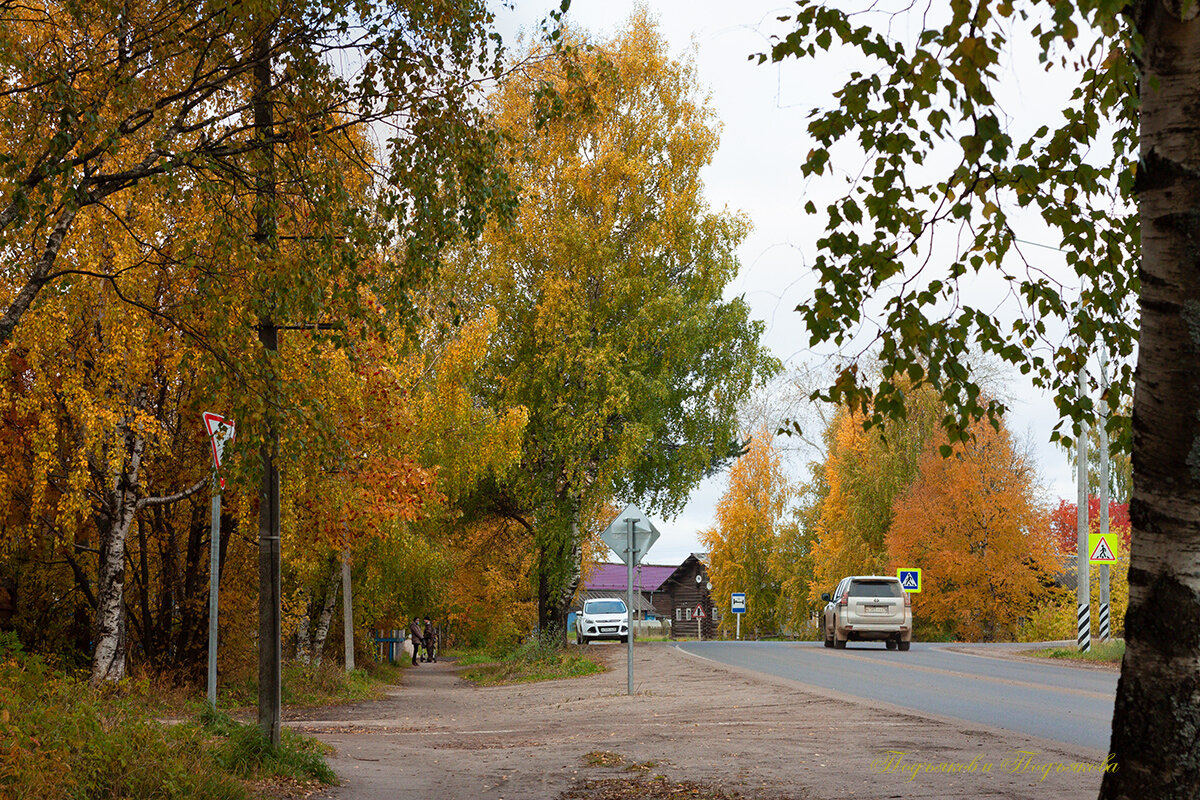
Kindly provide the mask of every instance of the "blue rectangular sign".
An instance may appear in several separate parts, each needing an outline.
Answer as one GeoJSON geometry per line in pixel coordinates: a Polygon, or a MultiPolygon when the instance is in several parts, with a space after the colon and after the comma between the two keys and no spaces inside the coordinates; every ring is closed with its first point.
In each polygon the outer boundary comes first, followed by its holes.
{"type": "Polygon", "coordinates": [[[731,612],[737,614],[746,612],[746,593],[732,593],[731,598],[731,612]]]}

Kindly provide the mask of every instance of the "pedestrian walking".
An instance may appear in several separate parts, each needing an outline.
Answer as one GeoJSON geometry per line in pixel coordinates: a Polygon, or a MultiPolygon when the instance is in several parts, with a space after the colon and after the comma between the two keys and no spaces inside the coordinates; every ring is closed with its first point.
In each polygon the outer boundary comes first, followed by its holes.
{"type": "Polygon", "coordinates": [[[438,639],[438,628],[433,623],[429,617],[424,617],[424,624],[423,638],[425,651],[424,660],[428,662],[436,662],[438,639]]]}
{"type": "Polygon", "coordinates": [[[418,657],[420,649],[423,643],[422,629],[420,623],[420,618],[415,616],[410,624],[409,629],[413,647],[412,662],[414,666],[418,664],[418,657]]]}

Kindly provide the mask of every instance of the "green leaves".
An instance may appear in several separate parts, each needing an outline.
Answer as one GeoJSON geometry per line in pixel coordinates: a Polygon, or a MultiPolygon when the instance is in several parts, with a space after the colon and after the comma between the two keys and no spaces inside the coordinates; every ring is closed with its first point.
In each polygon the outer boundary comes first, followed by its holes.
{"type": "MultiPolygon", "coordinates": [[[[1130,192],[1135,130],[1136,40],[1105,8],[1074,14],[1071,3],[1046,3],[1014,16],[1009,4],[954,0],[948,18],[923,17],[912,35],[899,34],[890,15],[868,11],[854,16],[814,2],[802,2],[771,50],[770,59],[813,58],[837,44],[857,50],[865,64],[832,94],[832,106],[815,110],[808,128],[816,143],[801,168],[806,177],[859,172],[844,196],[825,207],[825,228],[813,266],[819,283],[810,302],[799,308],[814,344],[844,345],[864,332],[864,308],[874,310],[882,324],[868,335],[865,349],[938,391],[953,411],[947,421],[952,438],[979,418],[993,419],[1004,410],[995,400],[982,401],[967,357],[972,350],[994,354],[1031,376],[1036,386],[1051,390],[1064,415],[1075,421],[1091,411],[1074,399],[1073,366],[1103,338],[1115,360],[1114,396],[1130,395],[1128,364],[1135,327],[1137,232],[1130,192]],[[1055,120],[1038,108],[1031,126],[997,101],[1000,64],[1016,55],[1015,39],[1024,36],[1040,37],[1044,56],[1089,42],[1070,69],[1057,72],[1078,82],[1071,102],[1055,120]],[[994,302],[970,299],[975,275],[1004,280],[1021,303],[1000,315],[994,302]],[[1042,266],[1035,244],[1061,248],[1072,277],[1085,287],[1083,310],[1065,296],[1071,280],[1042,266]],[[1062,349],[1054,337],[1065,327],[1071,346],[1062,349]],[[1036,225],[1022,209],[1036,213],[1036,225]]],[[[904,402],[889,385],[865,386],[845,374],[819,396],[878,412],[871,419],[903,414],[904,402]]]]}

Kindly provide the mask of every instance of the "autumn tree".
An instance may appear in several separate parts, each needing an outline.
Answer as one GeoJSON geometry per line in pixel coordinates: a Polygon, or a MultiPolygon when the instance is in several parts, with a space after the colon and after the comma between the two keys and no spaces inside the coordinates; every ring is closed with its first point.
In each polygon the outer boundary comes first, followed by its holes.
{"type": "Polygon", "coordinates": [[[646,509],[669,513],[679,508],[696,481],[737,451],[736,406],[756,379],[773,371],[774,363],[759,344],[762,324],[750,321],[746,302],[724,294],[739,265],[734,251],[748,228],[742,217],[708,208],[699,172],[712,158],[717,142],[712,112],[702,98],[691,60],[673,60],[649,15],[642,10],[612,40],[587,45],[579,32],[567,36],[577,54],[576,69],[562,70],[560,62],[532,59],[492,97],[492,107],[504,132],[512,177],[526,189],[512,227],[488,227],[482,247],[464,254],[454,282],[459,305],[468,315],[493,306],[501,316],[489,363],[485,396],[494,407],[525,407],[529,414],[519,474],[480,488],[478,508],[520,522],[535,540],[540,625],[561,627],[578,581],[583,537],[579,517],[615,496],[640,501],[646,509]]]}
{"type": "MultiPolygon", "coordinates": [[[[1063,553],[1076,553],[1078,543],[1078,505],[1065,500],[1060,500],[1059,505],[1049,513],[1049,531],[1058,549],[1063,553]]],[[[1131,538],[1131,525],[1128,503],[1109,502],[1109,530],[1119,535],[1124,546],[1128,548],[1131,538]]],[[[1088,495],[1088,523],[1089,533],[1098,533],[1100,529],[1100,515],[1101,509],[1100,498],[1093,495],[1088,495]]]]}
{"type": "Polygon", "coordinates": [[[314,660],[318,660],[338,584],[342,557],[351,560],[354,573],[367,579],[368,593],[355,601],[377,621],[389,619],[402,628],[405,614],[441,612],[449,606],[436,599],[446,592],[456,556],[454,535],[459,497],[484,475],[504,474],[519,458],[524,409],[493,410],[479,403],[475,382],[497,322],[494,312],[460,326],[443,326],[428,316],[419,333],[420,347],[409,346],[403,338],[359,343],[356,355],[331,347],[325,356],[336,363],[311,390],[337,420],[345,451],[336,459],[295,465],[288,471],[287,553],[293,575],[299,579],[292,605],[298,644],[308,643],[314,660]]]}
{"type": "MultiPolygon", "coordinates": [[[[376,186],[382,216],[399,223],[389,229],[404,245],[402,258],[410,264],[436,259],[439,245],[463,227],[477,226],[495,200],[507,197],[489,164],[494,142],[470,97],[481,75],[496,67],[499,54],[489,28],[491,14],[482,4],[353,2],[247,5],[232,3],[198,5],[177,0],[144,0],[120,3],[45,3],[0,6],[0,62],[8,79],[0,110],[6,135],[0,160],[0,246],[12,268],[6,271],[0,342],[5,342],[45,287],[65,288],[81,274],[58,261],[76,242],[78,224],[91,216],[112,215],[141,228],[126,199],[142,185],[176,197],[194,191],[208,181],[247,188],[255,179],[247,164],[269,152],[280,177],[281,197],[321,193],[337,199],[339,172],[309,171],[295,161],[316,141],[352,127],[373,125],[387,136],[388,150],[378,154],[347,146],[341,154],[389,177],[376,186]],[[256,83],[264,76],[272,107],[271,136],[265,137],[252,107],[256,83]],[[357,69],[352,73],[331,68],[330,59],[353,51],[357,69]]],[[[95,274],[115,283],[131,278],[129,272],[100,271],[95,274]]],[[[342,290],[351,290],[363,280],[347,269],[342,290]]],[[[258,276],[286,296],[286,285],[269,274],[258,276]]],[[[230,267],[209,261],[207,275],[223,274],[230,267]]],[[[194,265],[198,255],[184,251],[179,260],[194,265]]],[[[344,239],[348,229],[331,232],[344,239]]]]}
{"type": "Polygon", "coordinates": [[[910,488],[894,504],[894,519],[887,536],[887,552],[891,567],[918,566],[923,570],[919,614],[961,639],[991,641],[1015,639],[1019,619],[1029,615],[1045,596],[1059,567],[1057,554],[1045,535],[1046,513],[1037,500],[1036,474],[1025,456],[1017,451],[1005,427],[997,431],[984,422],[946,458],[931,446],[920,462],[920,473],[910,488]]]}
{"type": "MultiPolygon", "coordinates": [[[[833,142],[851,132],[875,154],[857,194],[832,205],[819,301],[811,307],[810,327],[818,340],[843,334],[859,317],[861,302],[897,273],[913,235],[931,232],[940,220],[959,231],[959,222],[972,223],[945,272],[914,283],[889,303],[899,325],[888,325],[884,352],[895,370],[906,370],[914,350],[936,353],[939,373],[930,376],[969,418],[981,410],[971,399],[969,374],[955,357],[972,337],[1054,389],[1061,408],[1079,420],[1091,406],[1069,386],[1099,336],[1122,363],[1115,390],[1107,398],[1113,426],[1134,374],[1128,362],[1137,328],[1137,390],[1133,393],[1130,598],[1127,647],[1117,694],[1111,747],[1121,770],[1104,775],[1101,797],[1190,797],[1200,792],[1200,759],[1189,755],[1200,714],[1193,667],[1200,650],[1194,637],[1179,641],[1178,624],[1192,630],[1200,608],[1195,581],[1200,481],[1189,465],[1200,428],[1199,399],[1189,380],[1200,366],[1191,333],[1197,282],[1193,231],[1177,222],[1197,213],[1198,133],[1195,120],[1180,113],[1200,100],[1200,82],[1190,67],[1200,59],[1200,19],[1193,4],[1140,0],[1114,3],[1032,3],[1018,11],[1010,4],[960,3],[942,19],[924,18],[906,44],[883,34],[897,30],[890,18],[872,20],[804,1],[792,18],[796,29],[776,43],[772,58],[807,57],[843,44],[878,59],[869,76],[858,72],[838,94],[838,108],[819,115],[811,128],[819,142],[807,167],[824,172],[833,142]],[[1036,41],[1042,64],[1068,66],[1075,89],[1064,109],[1039,127],[1000,124],[999,65],[1017,38],[1036,41]],[[1048,273],[1021,269],[1020,237],[1012,208],[1027,208],[1059,236],[1068,267],[1080,278],[1081,292],[1067,294],[1048,273]],[[1026,312],[1014,328],[999,323],[989,308],[939,302],[983,267],[1007,270],[1026,312]],[[1050,344],[1053,358],[1034,348],[1052,318],[1067,324],[1082,346],[1050,344]],[[926,163],[936,147],[956,166],[914,186],[905,165],[926,163]],[[867,237],[861,242],[842,221],[866,223],[867,237]],[[925,310],[954,309],[950,316],[928,320],[925,310]]],[[[833,393],[860,403],[889,396],[847,381],[833,393]]]]}
{"type": "MultiPolygon", "coordinates": [[[[0,250],[10,268],[0,272],[0,347],[14,372],[79,348],[48,339],[53,324],[17,337],[39,311],[53,322],[76,297],[103,297],[91,306],[99,320],[77,319],[77,332],[118,330],[134,344],[131,357],[170,341],[156,374],[138,362],[122,380],[98,380],[93,369],[58,403],[85,434],[59,443],[63,464],[49,494],[34,485],[31,503],[48,498],[65,512],[82,507],[78,464],[106,435],[111,443],[93,462],[117,471],[113,480],[96,483],[118,487],[101,532],[101,590],[92,603],[104,612],[104,635],[95,638],[106,663],[120,661],[122,591],[125,554],[120,533],[134,526],[135,512],[179,493],[149,494],[146,479],[155,469],[148,404],[191,392],[217,402],[240,423],[236,450],[243,456],[271,444],[270,421],[290,416],[279,454],[286,463],[330,465],[349,437],[311,387],[333,371],[328,349],[412,328],[410,292],[428,278],[443,245],[477,231],[488,214],[511,207],[512,195],[493,157],[496,141],[472,98],[499,61],[488,10],[481,4],[380,3],[204,6],[163,0],[121,3],[5,5],[0,8],[0,56],[8,79],[0,110],[8,134],[0,152],[0,250]],[[315,323],[339,329],[335,335],[290,334],[282,357],[266,344],[280,327],[305,327],[315,323]],[[331,68],[330,58],[352,52],[357,74],[331,68]],[[120,407],[128,410],[85,416],[88,409],[120,407]]],[[[262,462],[232,453],[232,486],[253,486],[262,462]]],[[[20,375],[4,383],[16,391],[14,415],[58,375],[33,384],[20,375]]],[[[177,474],[192,473],[198,488],[206,475],[202,446],[177,474]]],[[[163,410],[177,430],[194,407],[163,410]]],[[[65,523],[62,541],[84,536],[65,523]]],[[[54,425],[42,441],[69,427],[54,425]]]]}
{"type": "MultiPolygon", "coordinates": [[[[748,451],[731,465],[726,490],[717,504],[715,526],[701,533],[701,540],[709,554],[710,575],[715,596],[724,597],[733,592],[746,592],[747,608],[742,620],[747,630],[778,632],[789,619],[783,608],[783,583],[794,567],[780,562],[776,555],[781,546],[782,532],[793,491],[781,469],[779,455],[774,450],[770,433],[762,428],[751,436],[748,451]]],[[[728,633],[733,622],[727,615],[721,622],[721,628],[728,633]]]]}
{"type": "Polygon", "coordinates": [[[918,390],[910,397],[908,418],[891,424],[884,435],[876,428],[868,429],[869,419],[840,407],[824,433],[826,451],[823,462],[813,465],[816,475],[801,515],[816,538],[811,548],[814,579],[809,589],[809,603],[816,605],[821,592],[830,591],[842,577],[852,574],[881,574],[888,562],[886,537],[894,518],[894,503],[917,478],[920,460],[930,444],[943,410],[936,396],[928,390],[918,390]]]}

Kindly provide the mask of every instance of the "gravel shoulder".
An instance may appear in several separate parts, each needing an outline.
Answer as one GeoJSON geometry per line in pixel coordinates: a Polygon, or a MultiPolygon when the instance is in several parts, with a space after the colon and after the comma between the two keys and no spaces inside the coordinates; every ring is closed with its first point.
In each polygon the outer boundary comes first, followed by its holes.
{"type": "Polygon", "coordinates": [[[314,735],[337,749],[329,761],[344,783],[316,795],[331,800],[380,800],[406,796],[427,800],[539,800],[647,796],[649,781],[730,796],[771,800],[835,797],[876,798],[1095,798],[1098,791],[1104,754],[957,720],[930,717],[691,656],[667,644],[651,643],[635,647],[635,695],[626,696],[625,647],[593,644],[590,650],[610,665],[606,673],[576,679],[497,687],[476,687],[458,678],[456,665],[446,662],[418,665],[383,700],[305,713],[285,724],[314,735]]]}

